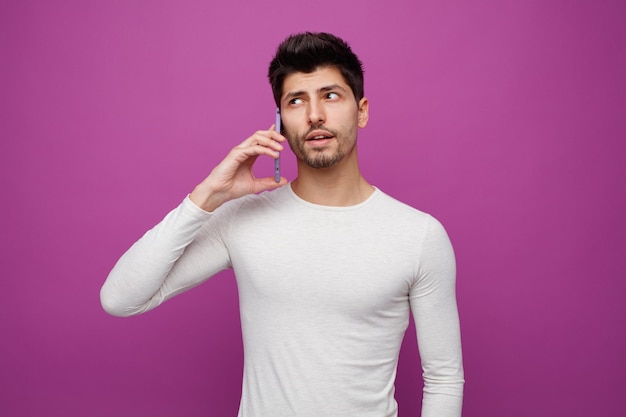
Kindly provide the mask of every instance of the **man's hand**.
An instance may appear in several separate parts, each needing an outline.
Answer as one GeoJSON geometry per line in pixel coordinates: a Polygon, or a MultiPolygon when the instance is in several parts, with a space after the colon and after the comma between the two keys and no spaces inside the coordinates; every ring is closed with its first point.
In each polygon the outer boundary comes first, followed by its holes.
{"type": "Polygon", "coordinates": [[[245,195],[270,190],[286,184],[287,180],[283,176],[278,184],[273,177],[255,178],[252,168],[258,156],[265,155],[275,159],[283,149],[282,143],[286,141],[285,137],[275,130],[276,126],[272,125],[269,130],[259,130],[240,144],[232,149],[223,161],[215,167],[206,179],[196,186],[190,196],[191,201],[204,210],[211,212],[227,201],[241,197],[245,195]]]}

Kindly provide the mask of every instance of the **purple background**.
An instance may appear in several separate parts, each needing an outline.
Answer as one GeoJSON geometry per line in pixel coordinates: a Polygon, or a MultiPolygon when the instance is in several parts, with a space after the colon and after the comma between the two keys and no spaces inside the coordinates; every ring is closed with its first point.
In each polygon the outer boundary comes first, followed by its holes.
{"type": "MultiPolygon", "coordinates": [[[[4,1],[0,3],[0,171],[1,175],[0,408],[1,416],[235,416],[240,392],[242,350],[234,279],[228,271],[144,316],[125,320],[109,317],[100,308],[98,294],[106,275],[122,252],[182,199],[234,145],[273,122],[273,104],[266,78],[267,65],[278,43],[288,34],[305,30],[329,30],[347,39],[366,64],[366,94],[370,100],[370,125],[360,133],[360,153],[365,176],[384,191],[439,218],[446,225],[458,255],[458,285],[466,374],[464,416],[617,416],[623,413],[625,330],[625,232],[626,46],[625,3],[620,1],[346,1],[76,1],[4,1]]],[[[400,360],[397,393],[402,417],[419,416],[421,377],[413,330],[408,331],[400,360]]],[[[286,177],[294,178],[293,155],[284,156],[286,177]]],[[[256,171],[269,176],[272,164],[262,161],[256,171]]]]}

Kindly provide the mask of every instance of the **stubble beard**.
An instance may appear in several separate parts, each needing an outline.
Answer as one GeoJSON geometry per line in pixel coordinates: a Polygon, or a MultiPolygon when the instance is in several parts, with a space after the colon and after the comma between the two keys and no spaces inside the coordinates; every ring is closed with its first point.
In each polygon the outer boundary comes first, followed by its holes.
{"type": "Polygon", "coordinates": [[[337,164],[345,157],[345,153],[342,147],[343,139],[339,132],[320,125],[310,127],[309,131],[299,137],[295,135],[289,134],[287,138],[290,146],[295,155],[311,168],[318,169],[330,168],[337,164]],[[315,148],[311,149],[306,149],[306,138],[311,132],[318,129],[326,131],[332,134],[336,142],[336,150],[328,154],[328,148],[324,147],[319,149],[315,148]],[[291,139],[295,137],[297,139],[291,139]]]}

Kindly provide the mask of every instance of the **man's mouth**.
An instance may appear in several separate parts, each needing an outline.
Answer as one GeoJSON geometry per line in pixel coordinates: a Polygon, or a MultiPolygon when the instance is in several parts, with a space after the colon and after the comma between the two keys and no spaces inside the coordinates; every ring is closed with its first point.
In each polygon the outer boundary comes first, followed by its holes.
{"type": "Polygon", "coordinates": [[[328,132],[324,131],[318,131],[320,130],[312,132],[304,139],[307,141],[315,141],[329,139],[334,137],[334,135],[328,132]]]}

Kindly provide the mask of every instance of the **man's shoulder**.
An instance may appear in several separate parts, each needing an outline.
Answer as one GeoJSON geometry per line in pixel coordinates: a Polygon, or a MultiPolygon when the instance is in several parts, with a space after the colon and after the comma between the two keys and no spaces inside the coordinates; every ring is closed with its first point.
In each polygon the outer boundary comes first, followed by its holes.
{"type": "Polygon", "coordinates": [[[378,200],[381,207],[391,215],[423,220],[424,221],[433,218],[432,215],[409,204],[378,189],[379,196],[378,200]]]}
{"type": "Polygon", "coordinates": [[[444,226],[436,216],[428,212],[417,208],[379,190],[380,191],[379,206],[378,210],[384,213],[387,223],[393,225],[396,230],[405,230],[414,232],[416,228],[424,231],[428,230],[432,231],[441,230],[445,230],[444,226]]]}

